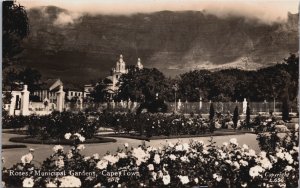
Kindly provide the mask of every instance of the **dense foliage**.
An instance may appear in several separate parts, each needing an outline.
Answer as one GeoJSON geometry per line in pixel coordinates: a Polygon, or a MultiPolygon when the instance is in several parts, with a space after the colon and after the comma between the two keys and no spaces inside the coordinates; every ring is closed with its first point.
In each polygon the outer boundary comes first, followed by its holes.
{"type": "Polygon", "coordinates": [[[23,127],[27,127],[27,132],[30,136],[37,137],[44,139],[52,138],[57,139],[62,139],[64,134],[68,132],[72,133],[77,132],[88,138],[90,138],[97,133],[100,127],[112,128],[117,133],[122,133],[147,136],[147,137],[165,135],[163,136],[178,135],[199,135],[210,132],[213,132],[217,129],[240,129],[248,130],[252,129],[258,131],[270,131],[269,122],[278,122],[275,117],[268,118],[260,115],[253,119],[245,120],[239,118],[237,113],[233,114],[228,113],[226,114],[217,113],[209,119],[203,118],[198,115],[191,114],[187,116],[180,114],[171,114],[155,113],[157,114],[145,113],[138,114],[132,113],[89,113],[53,112],[52,114],[44,116],[38,116],[34,115],[28,116],[17,116],[13,117],[6,114],[3,118],[3,128],[17,129],[23,127]]]}
{"type": "Polygon", "coordinates": [[[69,112],[53,112],[52,114],[44,116],[38,116],[34,115],[30,117],[28,125],[28,134],[32,136],[37,137],[41,139],[63,139],[65,133],[78,133],[82,134],[85,138],[92,138],[96,132],[97,128],[94,121],[90,120],[85,114],[81,113],[76,114],[69,112]]]}
{"type": "Polygon", "coordinates": [[[3,56],[4,60],[3,63],[4,67],[8,65],[13,59],[12,58],[23,50],[21,44],[21,42],[24,38],[28,36],[29,32],[29,23],[28,19],[27,14],[24,7],[18,4],[14,1],[7,1],[3,2],[3,29],[2,33],[3,45],[3,56]]]}
{"type": "Polygon", "coordinates": [[[118,94],[116,98],[120,100],[121,99],[125,100],[129,99],[136,101],[151,101],[155,100],[156,94],[159,93],[163,98],[167,98],[168,94],[167,93],[171,92],[171,87],[169,82],[167,78],[165,78],[164,74],[155,68],[151,69],[146,68],[142,69],[131,68],[128,73],[121,76],[120,81],[120,86],[118,94]]]}
{"type": "MultiPolygon", "coordinates": [[[[157,93],[160,98],[166,101],[174,101],[176,91],[177,99],[180,99],[190,101],[199,101],[200,95],[204,100],[221,101],[233,101],[237,100],[241,101],[245,98],[251,101],[256,101],[273,100],[275,97],[277,101],[283,101],[284,97],[287,93],[289,101],[295,101],[296,99],[298,88],[298,82],[299,66],[298,62],[299,58],[295,54],[291,54],[289,58],[285,59],[283,63],[272,66],[255,71],[246,71],[238,69],[229,69],[217,71],[200,70],[196,70],[185,73],[173,79],[165,77],[163,73],[156,69],[151,69],[145,68],[141,70],[133,68],[130,69],[128,74],[122,75],[120,79],[120,87],[115,100],[128,100],[129,98],[133,101],[137,101],[154,100],[157,93]],[[177,83],[179,87],[175,92],[172,86],[177,83]]],[[[98,96],[105,96],[100,93],[105,91],[100,88],[100,92],[98,92],[98,96]]]]}

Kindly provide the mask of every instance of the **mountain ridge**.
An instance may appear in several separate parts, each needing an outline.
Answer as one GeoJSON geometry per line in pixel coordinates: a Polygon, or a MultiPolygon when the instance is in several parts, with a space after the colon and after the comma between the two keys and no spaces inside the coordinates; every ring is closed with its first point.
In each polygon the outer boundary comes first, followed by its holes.
{"type": "Polygon", "coordinates": [[[298,48],[298,38],[297,15],[289,13],[287,22],[281,23],[266,24],[254,19],[236,16],[220,18],[214,15],[207,14],[200,11],[163,11],[151,13],[139,13],[128,16],[120,15],[103,15],[75,14],[67,10],[52,6],[50,7],[42,7],[28,10],[28,14],[32,33],[24,43],[25,50],[22,56],[25,65],[38,69],[47,77],[59,77],[68,82],[85,83],[92,79],[107,76],[121,53],[128,64],[135,64],[138,57],[142,58],[142,62],[145,67],[156,67],[168,76],[173,76],[187,70],[199,67],[205,68],[205,64],[217,67],[239,61],[247,56],[253,64],[267,66],[279,62],[291,52],[296,52],[298,48]]]}

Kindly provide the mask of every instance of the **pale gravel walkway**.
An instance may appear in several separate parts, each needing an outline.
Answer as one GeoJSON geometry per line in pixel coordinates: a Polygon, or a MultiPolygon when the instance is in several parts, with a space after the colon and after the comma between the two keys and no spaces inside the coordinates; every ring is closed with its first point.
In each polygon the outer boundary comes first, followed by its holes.
{"type": "MultiPolygon", "coordinates": [[[[34,155],[34,159],[37,164],[49,157],[52,152],[53,145],[29,144],[24,144],[28,146],[26,148],[8,149],[2,150],[2,155],[5,159],[4,167],[10,167],[14,164],[20,161],[21,156],[28,153],[29,148],[35,149],[34,155]]],[[[85,155],[91,155],[98,152],[101,157],[108,151],[112,153],[116,151],[118,147],[120,148],[124,148],[124,143],[128,143],[130,147],[136,147],[144,141],[139,140],[124,138],[117,138],[113,137],[118,141],[114,143],[105,143],[89,144],[85,144],[86,148],[81,152],[85,155]]],[[[239,145],[245,144],[249,145],[253,149],[259,152],[259,147],[256,138],[256,134],[243,134],[241,135],[217,136],[214,137],[214,141],[215,141],[217,145],[222,145],[223,142],[228,142],[232,138],[237,138],[239,145]]],[[[13,143],[8,141],[9,138],[17,136],[19,135],[11,134],[2,133],[2,144],[23,144],[21,143],[13,143]]],[[[166,139],[161,140],[152,140],[149,142],[145,142],[147,146],[153,146],[157,147],[161,146],[166,143],[166,139]]],[[[196,137],[195,140],[201,140],[208,144],[209,137],[196,137]]],[[[189,142],[190,138],[179,138],[184,142],[189,142]]],[[[178,142],[178,139],[169,139],[167,140],[173,143],[178,142]]],[[[69,146],[64,146],[65,150],[69,150],[69,146]]]]}

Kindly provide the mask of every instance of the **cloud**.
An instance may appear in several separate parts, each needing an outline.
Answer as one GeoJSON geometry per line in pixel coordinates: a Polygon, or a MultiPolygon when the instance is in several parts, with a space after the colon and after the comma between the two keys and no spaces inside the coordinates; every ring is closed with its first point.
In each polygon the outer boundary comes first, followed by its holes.
{"type": "MultiPolygon", "coordinates": [[[[220,17],[235,15],[243,16],[252,18],[256,18],[267,23],[276,21],[282,21],[287,19],[287,12],[298,13],[298,0],[247,0],[249,1],[241,0],[168,0],[130,0],[132,1],[124,0],[91,0],[87,1],[83,0],[74,0],[70,1],[52,0],[35,1],[19,0],[21,4],[28,8],[39,6],[45,6],[52,5],[66,9],[73,12],[82,13],[88,13],[93,15],[98,14],[123,14],[146,13],[165,10],[176,11],[192,10],[199,11],[205,10],[207,13],[216,15],[220,17]]],[[[63,15],[58,21],[58,23],[71,23],[75,18],[71,15],[63,15]]]]}
{"type": "Polygon", "coordinates": [[[53,24],[57,26],[63,26],[71,24],[74,24],[81,16],[81,14],[77,13],[69,13],[61,12],[54,21],[53,24]]]}

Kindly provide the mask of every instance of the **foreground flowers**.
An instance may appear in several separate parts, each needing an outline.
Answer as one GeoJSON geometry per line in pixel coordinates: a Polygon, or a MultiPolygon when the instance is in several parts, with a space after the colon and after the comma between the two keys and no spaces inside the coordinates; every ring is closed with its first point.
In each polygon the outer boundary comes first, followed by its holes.
{"type": "MultiPolygon", "coordinates": [[[[177,186],[188,187],[198,186],[219,187],[269,187],[276,186],[297,187],[299,175],[298,157],[299,147],[295,146],[287,148],[279,143],[276,148],[276,152],[271,153],[264,151],[257,153],[246,145],[239,145],[237,139],[233,138],[219,147],[214,145],[213,140],[207,145],[200,141],[195,141],[191,140],[190,143],[173,143],[167,142],[162,148],[149,147],[142,145],[136,148],[129,149],[129,144],[124,144],[124,149],[119,149],[115,154],[107,153],[104,157],[100,158],[98,153],[91,156],[84,156],[79,152],[86,147],[82,144],[75,145],[68,151],[64,152],[63,147],[58,145],[53,148],[53,154],[42,163],[41,167],[37,167],[32,164],[33,154],[29,153],[21,158],[21,163],[16,164],[12,169],[4,169],[3,174],[4,184],[8,186],[17,187],[25,186],[26,187],[42,186],[47,187],[99,187],[103,186],[108,187],[173,187],[177,186]],[[29,172],[42,169],[57,172],[62,171],[67,173],[53,176],[43,176],[33,175],[29,172]],[[28,176],[13,177],[9,175],[8,170],[21,170],[24,172],[28,172],[28,176]],[[94,172],[94,174],[85,175],[74,172],[94,172]],[[73,169],[73,174],[69,172],[73,169]]],[[[290,142],[299,143],[293,138],[289,138],[290,142]]],[[[81,137],[76,135],[78,139],[81,137]]]]}

